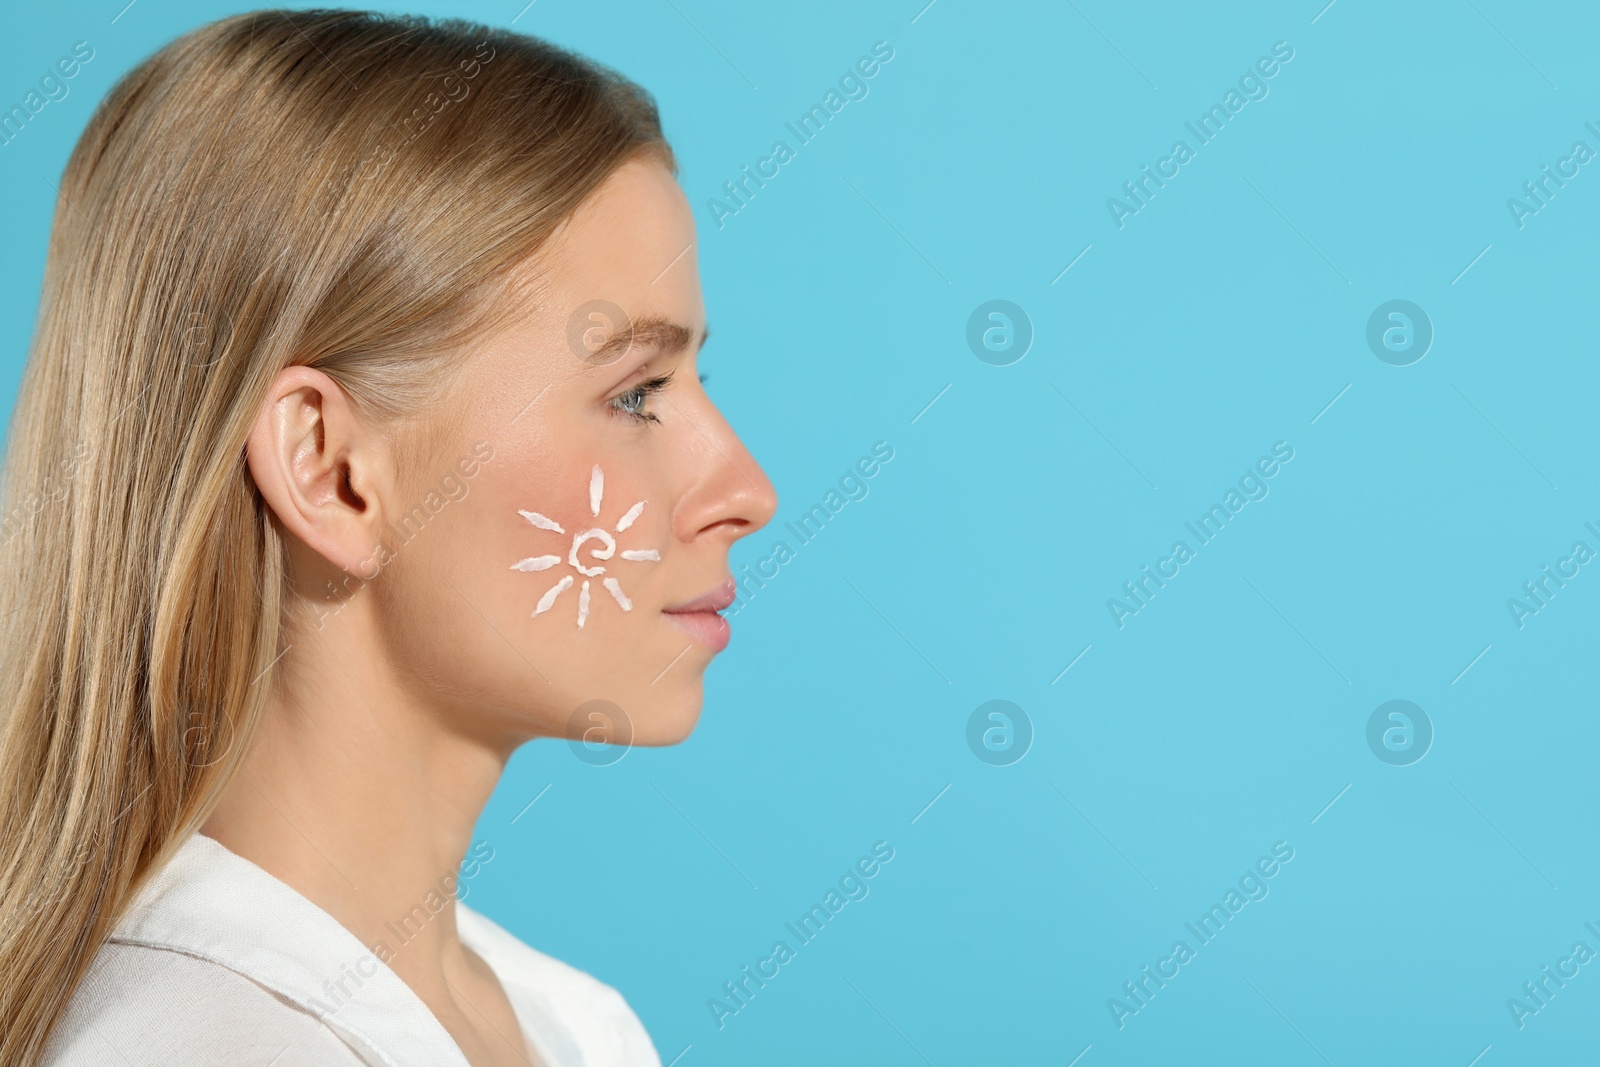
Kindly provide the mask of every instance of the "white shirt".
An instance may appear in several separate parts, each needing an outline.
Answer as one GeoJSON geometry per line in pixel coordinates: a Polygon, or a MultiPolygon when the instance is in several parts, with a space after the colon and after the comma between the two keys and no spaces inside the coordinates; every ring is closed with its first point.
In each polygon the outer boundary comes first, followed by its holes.
{"type": "MultiPolygon", "coordinates": [[[[210,838],[196,833],[147,885],[96,956],[52,1036],[43,1061],[48,1067],[217,1065],[269,1067],[469,1067],[457,1044],[415,993],[348,930],[292,888],[210,838]]],[[[640,1021],[617,991],[587,974],[532,949],[460,902],[455,903],[459,937],[493,969],[512,1004],[528,1045],[547,1067],[660,1067],[659,1057],[640,1021]]]]}

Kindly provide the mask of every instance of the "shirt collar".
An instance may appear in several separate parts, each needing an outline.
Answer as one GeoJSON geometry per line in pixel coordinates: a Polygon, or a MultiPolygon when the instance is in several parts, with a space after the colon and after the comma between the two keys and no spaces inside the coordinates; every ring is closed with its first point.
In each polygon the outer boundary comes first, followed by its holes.
{"type": "Polygon", "coordinates": [[[109,940],[178,951],[225,966],[322,1020],[371,1064],[399,1067],[470,1067],[458,1046],[421,999],[383,962],[338,921],[283,882],[210,838],[196,832],[148,883],[109,940]]]}

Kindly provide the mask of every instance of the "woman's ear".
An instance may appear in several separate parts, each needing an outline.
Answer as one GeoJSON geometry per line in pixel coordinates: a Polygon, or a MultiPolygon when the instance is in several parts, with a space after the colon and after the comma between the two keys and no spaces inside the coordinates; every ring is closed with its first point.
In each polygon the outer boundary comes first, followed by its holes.
{"type": "Polygon", "coordinates": [[[381,543],[378,535],[383,523],[381,499],[388,493],[392,482],[389,448],[338,383],[321,371],[294,365],[278,373],[246,442],[247,464],[257,488],[283,527],[324,559],[344,571],[363,577],[381,543]]]}

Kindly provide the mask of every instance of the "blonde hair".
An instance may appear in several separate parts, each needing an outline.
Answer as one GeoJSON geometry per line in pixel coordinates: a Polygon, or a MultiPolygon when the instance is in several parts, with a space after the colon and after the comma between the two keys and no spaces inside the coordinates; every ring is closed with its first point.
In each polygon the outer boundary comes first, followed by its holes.
{"type": "Polygon", "coordinates": [[[342,11],[261,11],[222,20],[178,38],[121,79],[88,123],[60,182],[37,330],[8,437],[0,552],[0,902],[0,1064],[35,1063],[92,958],[136,892],[208,815],[248,744],[282,649],[287,573],[285,546],[244,465],[243,444],[276,375],[290,364],[323,370],[375,418],[419,425],[396,438],[414,447],[448,382],[453,349],[488,324],[492,297],[577,205],[625,160],[650,154],[676,173],[651,97],[609,70],[538,40],[473,24],[342,11]]]}

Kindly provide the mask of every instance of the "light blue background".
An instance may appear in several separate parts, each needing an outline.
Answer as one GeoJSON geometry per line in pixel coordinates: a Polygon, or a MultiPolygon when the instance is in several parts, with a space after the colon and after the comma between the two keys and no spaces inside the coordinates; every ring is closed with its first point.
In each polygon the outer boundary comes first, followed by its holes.
{"type": "MultiPolygon", "coordinates": [[[[1445,2],[980,4],[964,0],[789,5],[538,0],[515,24],[616,66],[657,94],[701,228],[700,260],[715,337],[702,359],[712,392],[780,490],[779,521],[735,549],[735,568],[754,561],[880,439],[895,457],[737,616],[733,647],[711,668],[703,722],[689,742],[594,768],[554,741],[520,752],[478,828],[496,850],[469,899],[528,941],[617,985],[679,1067],[719,1064],[1340,1064],[1592,1063],[1600,1026],[1600,963],[1585,967],[1519,1031],[1505,1002],[1600,924],[1595,641],[1600,565],[1590,564],[1519,631],[1505,602],[1600,523],[1595,441],[1594,238],[1600,227],[1600,167],[1589,165],[1519,231],[1505,202],[1600,122],[1594,8],[1576,3],[1445,2]],[[705,203],[881,39],[896,55],[826,130],[720,231],[705,203]],[[1105,605],[1252,465],[1282,439],[1296,450],[1270,486],[1120,631],[1105,605]],[[719,1031],[706,1004],[880,839],[896,851],[871,886],[719,1031]],[[1256,100],[1119,231],[1105,201],[1150,164],[1279,39],[1296,52],[1256,100]],[[1277,840],[1296,852],[1255,901],[1119,1031],[1106,1002],[1159,957],[1277,840]],[[1363,340],[1372,309],[1395,297],[1421,304],[1437,331],[1430,353],[1408,368],[1381,363],[1363,340]],[[1420,763],[1388,766],[1366,746],[1367,716],[1397,697],[1425,708],[1437,735],[1420,763]],[[1036,736],[1020,763],[991,767],[967,749],[967,716],[995,697],[1025,708],[1036,736]],[[967,316],[996,297],[1024,307],[1036,336],[1020,363],[991,367],[966,347],[967,316]]],[[[8,411],[32,326],[57,175],[93,104],[120,73],[183,29],[254,5],[170,0],[73,0],[11,11],[0,45],[0,98],[9,106],[77,39],[97,57],[0,155],[3,387],[8,411]]],[[[509,24],[522,0],[405,7],[509,24]]]]}

